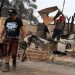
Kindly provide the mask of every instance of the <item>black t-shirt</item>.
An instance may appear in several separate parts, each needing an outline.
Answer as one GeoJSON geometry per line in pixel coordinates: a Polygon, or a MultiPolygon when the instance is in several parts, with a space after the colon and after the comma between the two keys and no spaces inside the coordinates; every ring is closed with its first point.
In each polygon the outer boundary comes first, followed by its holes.
{"type": "Polygon", "coordinates": [[[23,26],[23,24],[21,20],[17,17],[15,20],[10,19],[12,18],[7,18],[4,25],[6,29],[6,36],[11,38],[15,37],[13,38],[19,37],[20,29],[21,26],[23,26]]]}

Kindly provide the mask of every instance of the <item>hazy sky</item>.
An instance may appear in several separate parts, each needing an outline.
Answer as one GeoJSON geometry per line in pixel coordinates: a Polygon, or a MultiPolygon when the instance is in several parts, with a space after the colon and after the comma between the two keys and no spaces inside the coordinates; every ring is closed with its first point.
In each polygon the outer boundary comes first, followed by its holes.
{"type": "MultiPolygon", "coordinates": [[[[38,6],[37,10],[40,10],[45,8],[54,6],[58,6],[58,7],[61,11],[63,7],[63,2],[64,0],[36,0],[36,5],[38,6]]],[[[75,0],[65,0],[65,3],[63,14],[64,12],[65,16],[72,16],[75,11],[75,0]]]]}
{"type": "MultiPolygon", "coordinates": [[[[40,10],[45,8],[54,6],[58,6],[58,7],[61,11],[63,7],[63,2],[64,0],[36,0],[36,3],[35,3],[37,6],[38,7],[37,10],[40,10]]],[[[72,16],[75,11],[75,0],[65,0],[65,3],[63,14],[64,12],[65,16],[72,16]]],[[[10,0],[10,1],[11,1],[12,0],[10,0]]]]}
{"type": "MultiPolygon", "coordinates": [[[[41,22],[43,21],[41,17],[38,13],[37,11],[41,10],[42,9],[54,6],[58,6],[58,7],[61,11],[63,7],[63,4],[64,0],[36,0],[35,4],[37,5],[37,9],[34,13],[35,17],[37,17],[40,23],[41,22]]],[[[69,17],[73,15],[75,11],[75,0],[65,0],[65,4],[63,14],[64,12],[64,15],[69,17]]],[[[50,13],[50,16],[55,16],[56,15],[56,11],[55,13],[50,13]]],[[[12,0],[10,0],[10,1],[11,1],[12,0]]]]}

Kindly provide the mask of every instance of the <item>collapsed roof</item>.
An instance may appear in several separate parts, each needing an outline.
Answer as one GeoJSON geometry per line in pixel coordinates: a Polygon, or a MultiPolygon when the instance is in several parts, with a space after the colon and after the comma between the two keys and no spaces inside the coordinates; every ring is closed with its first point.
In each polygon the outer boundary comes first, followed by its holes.
{"type": "MultiPolygon", "coordinates": [[[[55,12],[57,10],[61,12],[57,6],[53,6],[53,7],[46,8],[39,11],[38,11],[42,18],[44,23],[47,24],[51,23],[53,21],[54,17],[51,17],[50,18],[49,13],[55,12]]],[[[55,14],[56,19],[58,16],[56,18],[56,16],[55,14]]]]}

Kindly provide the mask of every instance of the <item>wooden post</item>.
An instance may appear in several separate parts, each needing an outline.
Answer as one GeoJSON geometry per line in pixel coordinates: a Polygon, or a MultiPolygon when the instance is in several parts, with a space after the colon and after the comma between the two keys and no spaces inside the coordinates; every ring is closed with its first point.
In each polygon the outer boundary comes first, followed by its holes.
{"type": "Polygon", "coordinates": [[[69,34],[70,33],[70,29],[69,22],[71,17],[68,18],[67,16],[68,23],[67,30],[68,28],[67,33],[69,34]]]}

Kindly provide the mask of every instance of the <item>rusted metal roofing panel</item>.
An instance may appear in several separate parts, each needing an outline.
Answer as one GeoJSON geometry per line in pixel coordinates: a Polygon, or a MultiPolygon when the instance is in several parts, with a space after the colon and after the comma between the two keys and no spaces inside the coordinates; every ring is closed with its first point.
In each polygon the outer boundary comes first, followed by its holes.
{"type": "Polygon", "coordinates": [[[53,18],[48,16],[42,16],[43,22],[46,24],[50,24],[53,20],[53,18]]]}

